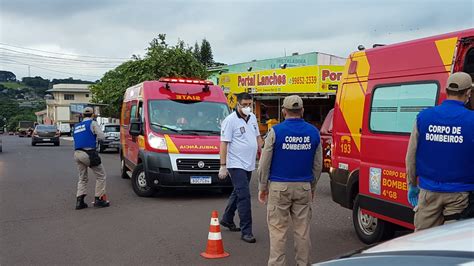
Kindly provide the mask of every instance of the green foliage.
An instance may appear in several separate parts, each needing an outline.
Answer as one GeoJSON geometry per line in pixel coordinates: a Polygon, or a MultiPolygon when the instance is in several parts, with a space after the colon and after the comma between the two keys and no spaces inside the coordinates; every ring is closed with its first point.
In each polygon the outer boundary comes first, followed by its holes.
{"type": "Polygon", "coordinates": [[[198,43],[196,42],[194,46],[193,54],[196,59],[200,62],[202,63],[201,58],[201,51],[198,43]]]}
{"type": "Polygon", "coordinates": [[[30,113],[26,114],[19,114],[12,117],[8,120],[8,124],[7,125],[8,131],[16,131],[17,127],[18,127],[19,121],[36,121],[36,116],[33,114],[30,113]]]}
{"type": "Polygon", "coordinates": [[[0,82],[0,84],[4,87],[8,89],[15,89],[29,87],[23,84],[24,83],[16,82],[0,82]]]}
{"type": "Polygon", "coordinates": [[[214,62],[213,58],[212,49],[210,43],[205,39],[203,39],[202,42],[200,49],[200,55],[201,63],[208,67],[212,66],[214,62]]]}
{"type": "Polygon", "coordinates": [[[92,84],[95,82],[85,81],[84,81],[80,79],[73,79],[71,76],[70,78],[64,79],[53,79],[50,84],[51,84],[50,86],[57,84],[63,84],[61,83],[72,84],[92,84]]]}
{"type": "Polygon", "coordinates": [[[48,88],[50,83],[51,82],[47,79],[43,79],[42,77],[37,76],[35,77],[23,77],[22,79],[22,83],[28,86],[36,88],[48,88]]]}
{"type": "Polygon", "coordinates": [[[4,126],[6,121],[9,130],[15,130],[18,123],[18,118],[14,118],[18,116],[21,118],[25,118],[24,120],[36,121],[36,117],[34,113],[35,111],[39,111],[45,109],[45,102],[42,101],[34,102],[35,103],[33,108],[27,108],[19,106],[19,102],[7,96],[0,95],[0,127],[4,126]]]}
{"type": "Polygon", "coordinates": [[[13,72],[9,71],[0,71],[0,80],[1,82],[5,82],[12,81],[12,82],[16,81],[16,76],[13,72]]]}
{"type": "Polygon", "coordinates": [[[192,49],[187,49],[183,41],[179,41],[175,46],[171,46],[166,43],[166,34],[160,34],[157,38],[153,39],[146,50],[146,54],[143,58],[133,55],[132,59],[107,72],[98,83],[91,86],[91,90],[94,102],[108,104],[101,112],[104,116],[119,117],[123,96],[127,88],[147,80],[156,80],[162,77],[176,77],[206,79],[208,74],[205,67],[193,56],[192,49]]]}

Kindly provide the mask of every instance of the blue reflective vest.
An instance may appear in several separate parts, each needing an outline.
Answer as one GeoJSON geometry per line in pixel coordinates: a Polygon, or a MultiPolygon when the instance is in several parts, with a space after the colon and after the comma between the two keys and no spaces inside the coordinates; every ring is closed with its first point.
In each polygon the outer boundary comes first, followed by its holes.
{"type": "Polygon", "coordinates": [[[453,100],[445,100],[441,105],[424,110],[417,115],[417,127],[419,134],[417,151],[416,156],[416,171],[419,178],[419,186],[424,189],[436,192],[457,192],[474,191],[474,112],[465,108],[462,102],[453,100]]]}
{"type": "Polygon", "coordinates": [[[94,120],[86,120],[84,121],[79,123],[75,125],[74,130],[74,146],[75,150],[80,149],[95,149],[96,147],[96,135],[92,132],[91,127],[92,121],[94,120]]]}
{"type": "Polygon", "coordinates": [[[320,135],[318,129],[301,119],[288,119],[283,122],[273,127],[275,134],[275,141],[273,151],[272,162],[270,170],[269,180],[280,182],[311,182],[314,178],[312,171],[316,149],[320,143],[320,135]]]}

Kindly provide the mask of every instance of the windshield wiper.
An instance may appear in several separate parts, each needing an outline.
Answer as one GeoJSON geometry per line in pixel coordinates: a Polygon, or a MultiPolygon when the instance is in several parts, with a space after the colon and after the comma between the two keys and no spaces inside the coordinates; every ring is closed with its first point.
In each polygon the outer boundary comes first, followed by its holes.
{"type": "Polygon", "coordinates": [[[212,130],[205,130],[193,129],[191,130],[183,130],[181,131],[188,132],[192,132],[203,133],[207,133],[220,134],[220,131],[212,130]]]}
{"type": "Polygon", "coordinates": [[[153,122],[149,123],[154,126],[159,127],[163,129],[168,130],[175,132],[180,132],[179,130],[173,129],[164,125],[157,123],[153,122]]]}

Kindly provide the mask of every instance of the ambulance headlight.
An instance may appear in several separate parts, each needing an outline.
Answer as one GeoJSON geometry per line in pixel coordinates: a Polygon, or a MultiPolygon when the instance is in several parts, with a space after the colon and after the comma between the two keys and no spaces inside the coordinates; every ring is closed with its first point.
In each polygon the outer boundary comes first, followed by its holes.
{"type": "Polygon", "coordinates": [[[158,136],[155,135],[151,133],[149,134],[148,135],[148,142],[151,147],[155,149],[163,150],[167,150],[167,146],[165,138],[158,136]]]}

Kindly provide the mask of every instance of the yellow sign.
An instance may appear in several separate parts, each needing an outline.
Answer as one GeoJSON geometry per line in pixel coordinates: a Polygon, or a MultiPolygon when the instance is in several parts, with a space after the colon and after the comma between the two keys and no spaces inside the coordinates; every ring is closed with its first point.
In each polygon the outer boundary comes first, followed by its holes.
{"type": "Polygon", "coordinates": [[[225,91],[229,91],[234,94],[245,92],[257,94],[272,93],[335,93],[339,86],[344,66],[308,66],[304,67],[299,67],[283,69],[275,69],[252,72],[232,73],[222,74],[219,78],[219,84],[225,91]]]}
{"type": "Polygon", "coordinates": [[[232,109],[234,109],[237,104],[237,98],[231,91],[227,96],[227,100],[228,106],[232,109]]]}

